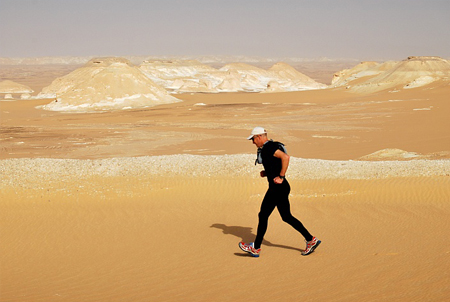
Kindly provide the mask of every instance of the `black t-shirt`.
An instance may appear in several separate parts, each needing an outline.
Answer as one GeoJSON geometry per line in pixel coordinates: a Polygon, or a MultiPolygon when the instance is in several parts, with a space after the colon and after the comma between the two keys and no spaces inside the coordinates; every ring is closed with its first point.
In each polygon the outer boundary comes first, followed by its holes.
{"type": "Polygon", "coordinates": [[[282,166],[281,159],[274,156],[274,153],[278,150],[284,151],[281,143],[272,141],[267,141],[263,146],[261,152],[262,162],[269,182],[272,182],[275,177],[279,176],[282,166]]]}

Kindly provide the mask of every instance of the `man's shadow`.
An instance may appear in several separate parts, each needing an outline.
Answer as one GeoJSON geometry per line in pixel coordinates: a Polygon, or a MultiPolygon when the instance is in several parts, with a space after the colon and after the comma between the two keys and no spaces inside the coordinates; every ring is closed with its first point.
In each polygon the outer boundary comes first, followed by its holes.
{"type": "MultiPolygon", "coordinates": [[[[256,235],[252,233],[252,227],[233,226],[229,226],[222,224],[217,223],[210,226],[212,228],[222,229],[223,234],[229,235],[227,234],[233,235],[241,239],[242,242],[250,242],[254,240],[256,235]]],[[[284,245],[274,244],[264,239],[262,245],[281,248],[299,251],[301,252],[304,250],[297,248],[293,247],[284,245]]],[[[252,256],[247,253],[235,253],[235,255],[240,256],[252,256]]]]}

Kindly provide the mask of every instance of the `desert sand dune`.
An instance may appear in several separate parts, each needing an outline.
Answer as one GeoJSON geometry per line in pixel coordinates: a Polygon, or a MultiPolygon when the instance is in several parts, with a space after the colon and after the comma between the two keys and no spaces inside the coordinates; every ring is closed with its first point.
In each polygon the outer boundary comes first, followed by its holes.
{"type": "Polygon", "coordinates": [[[250,292],[260,301],[273,301],[282,296],[286,300],[309,299],[314,292],[314,301],[377,301],[384,300],[413,301],[418,299],[444,301],[448,295],[448,268],[449,246],[442,240],[448,237],[448,217],[449,177],[430,177],[390,178],[378,180],[291,180],[293,191],[291,197],[292,209],[324,242],[313,255],[302,257],[303,241],[274,214],[270,220],[271,227],[263,244],[263,253],[258,260],[241,253],[236,244],[241,240],[250,241],[254,238],[259,204],[266,185],[265,180],[245,177],[190,177],[113,176],[70,177],[68,173],[63,182],[56,180],[40,186],[27,187],[20,183],[2,190],[1,232],[2,278],[2,299],[9,301],[121,301],[130,299],[134,301],[163,300],[227,301],[239,300],[250,292]],[[247,271],[262,277],[249,282],[247,271]]]}
{"type": "MultiPolygon", "coordinates": [[[[278,93],[182,93],[175,95],[181,101],[152,107],[75,113],[43,110],[54,99],[35,99],[0,102],[1,131],[0,136],[0,301],[39,301],[244,301],[250,298],[259,301],[446,301],[450,295],[449,280],[450,151],[449,84],[445,74],[426,85],[404,85],[414,82],[403,69],[411,63],[417,68],[417,59],[402,63],[372,64],[341,73],[343,85],[332,88],[278,93]],[[291,210],[323,243],[311,256],[300,256],[306,244],[274,211],[258,260],[243,254],[237,245],[239,241],[254,241],[258,212],[268,181],[259,177],[260,166],[254,166],[255,148],[246,138],[255,125],[266,126],[270,138],[284,142],[291,157],[287,178],[291,185],[291,210]],[[374,92],[347,89],[348,85],[360,84],[376,78],[398,81],[395,87],[374,92]],[[378,70],[370,75],[357,74],[374,68],[378,70]]],[[[127,61],[93,63],[107,66],[78,68],[71,74],[91,78],[78,92],[80,100],[90,96],[88,87],[95,87],[95,78],[109,79],[118,68],[121,75],[128,69],[127,88],[137,83],[136,72],[151,80],[127,61]]],[[[62,85],[62,77],[45,92],[71,95],[76,86],[62,85]]],[[[24,79],[34,88],[49,82],[48,74],[41,79],[24,79]]],[[[60,76],[67,69],[58,67],[49,73],[60,76]]],[[[184,80],[176,84],[188,88],[191,83],[184,80]]],[[[434,63],[423,63],[428,73],[434,63]]],[[[247,85],[256,79],[247,74],[247,85]]],[[[21,78],[24,70],[7,67],[20,73],[21,78]]],[[[230,77],[240,73],[230,70],[230,77]]]]}

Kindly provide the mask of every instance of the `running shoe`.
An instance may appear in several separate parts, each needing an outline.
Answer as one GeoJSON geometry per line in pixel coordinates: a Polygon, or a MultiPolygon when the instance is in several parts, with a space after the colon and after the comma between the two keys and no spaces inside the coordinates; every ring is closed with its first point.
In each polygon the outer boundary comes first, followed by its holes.
{"type": "Polygon", "coordinates": [[[316,237],[312,237],[314,238],[310,241],[305,241],[307,245],[306,244],[306,248],[302,253],[302,255],[306,256],[314,252],[314,250],[318,247],[321,242],[321,241],[316,238],[316,237]]]}
{"type": "Polygon", "coordinates": [[[248,253],[252,256],[255,257],[259,257],[259,254],[261,250],[261,248],[257,249],[254,248],[254,244],[253,242],[248,244],[244,243],[245,242],[241,242],[240,241],[239,246],[243,251],[248,253]]]}

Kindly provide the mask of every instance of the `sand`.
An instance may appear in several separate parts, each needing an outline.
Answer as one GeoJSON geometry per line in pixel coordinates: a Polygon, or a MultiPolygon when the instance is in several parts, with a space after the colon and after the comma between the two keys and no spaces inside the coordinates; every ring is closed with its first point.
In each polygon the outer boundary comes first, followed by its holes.
{"type": "MultiPolygon", "coordinates": [[[[425,87],[366,95],[350,93],[343,88],[289,93],[261,94],[246,93],[177,95],[183,102],[139,110],[73,114],[46,111],[34,108],[52,100],[0,101],[1,126],[0,181],[0,301],[244,301],[250,298],[260,301],[445,301],[450,297],[450,250],[449,239],[450,191],[449,86],[443,81],[425,87]],[[291,186],[291,210],[322,243],[315,253],[306,257],[300,255],[306,244],[276,213],[272,215],[260,258],[253,258],[241,252],[237,244],[242,240],[248,242],[254,240],[259,206],[268,182],[258,176],[260,167],[254,165],[255,147],[245,139],[255,125],[265,126],[272,138],[285,142],[292,158],[287,176],[291,186]]],[[[35,92],[39,80],[28,79],[35,92]]]]}

